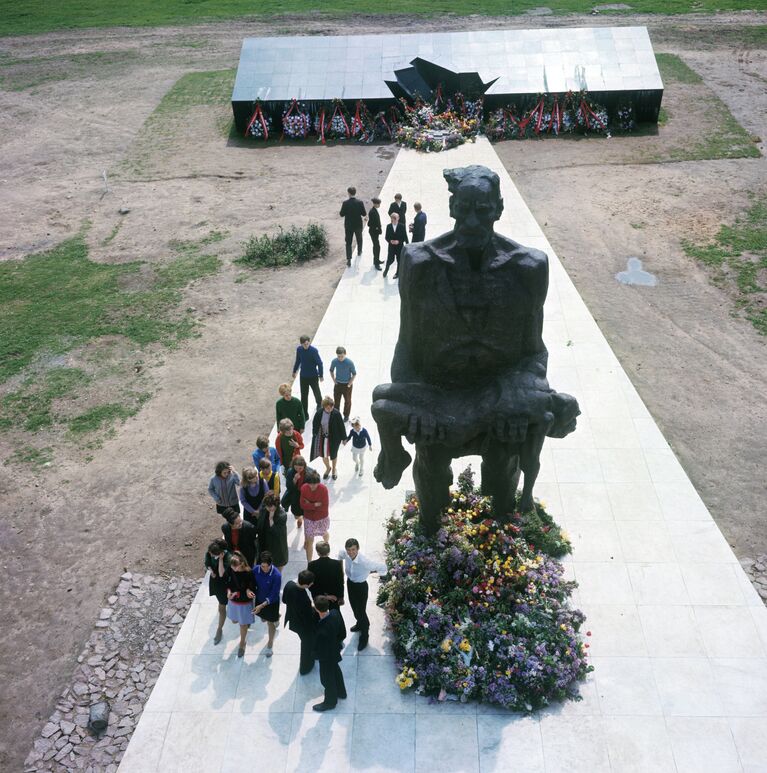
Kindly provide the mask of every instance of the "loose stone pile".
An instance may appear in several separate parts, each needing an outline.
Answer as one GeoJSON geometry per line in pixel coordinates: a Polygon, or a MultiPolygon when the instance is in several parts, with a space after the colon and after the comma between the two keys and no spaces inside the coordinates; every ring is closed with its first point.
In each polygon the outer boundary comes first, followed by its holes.
{"type": "Polygon", "coordinates": [[[763,554],[754,559],[748,557],[740,559],[741,564],[763,601],[767,604],[767,554],[763,554]]]}
{"type": "Polygon", "coordinates": [[[25,762],[25,772],[83,770],[92,773],[111,773],[116,770],[185,616],[199,588],[199,580],[184,578],[164,578],[124,573],[114,593],[110,596],[81,655],[70,685],[62,693],[55,710],[42,730],[25,762]],[[104,699],[111,705],[107,729],[97,735],[88,728],[90,705],[104,699]]]}

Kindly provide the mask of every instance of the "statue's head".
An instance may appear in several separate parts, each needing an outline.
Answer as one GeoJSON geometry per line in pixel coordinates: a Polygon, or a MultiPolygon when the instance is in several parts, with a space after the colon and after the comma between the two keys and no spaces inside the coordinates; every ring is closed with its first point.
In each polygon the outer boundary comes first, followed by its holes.
{"type": "Polygon", "coordinates": [[[485,247],[492,237],[494,224],[500,217],[503,211],[503,200],[500,194],[500,180],[497,174],[486,167],[479,165],[472,165],[465,167],[443,170],[443,174],[448,184],[448,188],[452,195],[449,202],[450,214],[455,220],[454,232],[460,245],[466,247],[485,247]]]}

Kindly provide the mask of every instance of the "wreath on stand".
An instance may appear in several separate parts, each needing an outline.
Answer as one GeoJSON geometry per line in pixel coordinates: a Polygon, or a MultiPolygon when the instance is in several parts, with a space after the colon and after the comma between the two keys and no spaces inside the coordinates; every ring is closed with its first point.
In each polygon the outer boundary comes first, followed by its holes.
{"type": "Polygon", "coordinates": [[[260,139],[268,140],[269,134],[271,127],[271,120],[268,114],[264,113],[260,100],[256,100],[254,111],[245,131],[246,138],[250,136],[260,139]]]}
{"type": "Polygon", "coordinates": [[[311,131],[312,122],[311,117],[305,105],[293,99],[290,104],[282,113],[282,138],[287,137],[291,139],[305,139],[311,131]]]}

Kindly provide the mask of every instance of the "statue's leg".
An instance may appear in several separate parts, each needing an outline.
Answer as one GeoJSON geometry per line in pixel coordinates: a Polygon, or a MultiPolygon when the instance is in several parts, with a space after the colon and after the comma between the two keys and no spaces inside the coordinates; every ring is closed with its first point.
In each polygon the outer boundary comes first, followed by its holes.
{"type": "Polygon", "coordinates": [[[421,512],[421,523],[428,534],[434,534],[440,528],[440,511],[449,504],[450,500],[449,488],[453,480],[451,465],[452,453],[445,446],[416,444],[416,456],[413,469],[415,484],[421,512]]]}
{"type": "Polygon", "coordinates": [[[547,420],[543,423],[529,426],[526,438],[522,446],[520,457],[520,464],[524,478],[522,495],[520,503],[520,511],[528,512],[534,509],[533,490],[540,468],[540,456],[545,438],[554,421],[553,414],[547,414],[547,420]]]}
{"type": "Polygon", "coordinates": [[[481,493],[486,496],[493,496],[493,516],[499,523],[507,522],[515,507],[516,493],[520,475],[519,456],[508,451],[502,449],[491,455],[483,456],[481,467],[481,493]]]}

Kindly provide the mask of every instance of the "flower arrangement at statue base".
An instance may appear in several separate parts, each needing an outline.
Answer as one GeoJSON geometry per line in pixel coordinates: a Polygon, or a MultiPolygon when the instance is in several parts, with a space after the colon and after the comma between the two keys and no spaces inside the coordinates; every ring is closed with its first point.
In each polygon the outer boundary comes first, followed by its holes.
{"type": "Polygon", "coordinates": [[[491,519],[491,500],[474,489],[470,467],[459,478],[459,488],[451,493],[451,504],[443,511],[441,527],[434,536],[427,536],[420,527],[418,502],[414,495],[389,522],[386,546],[390,577],[380,588],[378,602],[383,605],[395,635],[394,650],[400,671],[395,680],[399,687],[442,700],[479,700],[526,712],[566,699],[579,700],[578,685],[593,668],[586,663],[586,645],[579,632],[585,616],[567,604],[575,583],[563,579],[563,567],[548,550],[559,556],[569,551],[569,541],[539,502],[533,515],[516,514],[509,523],[500,524],[491,519]]]}

